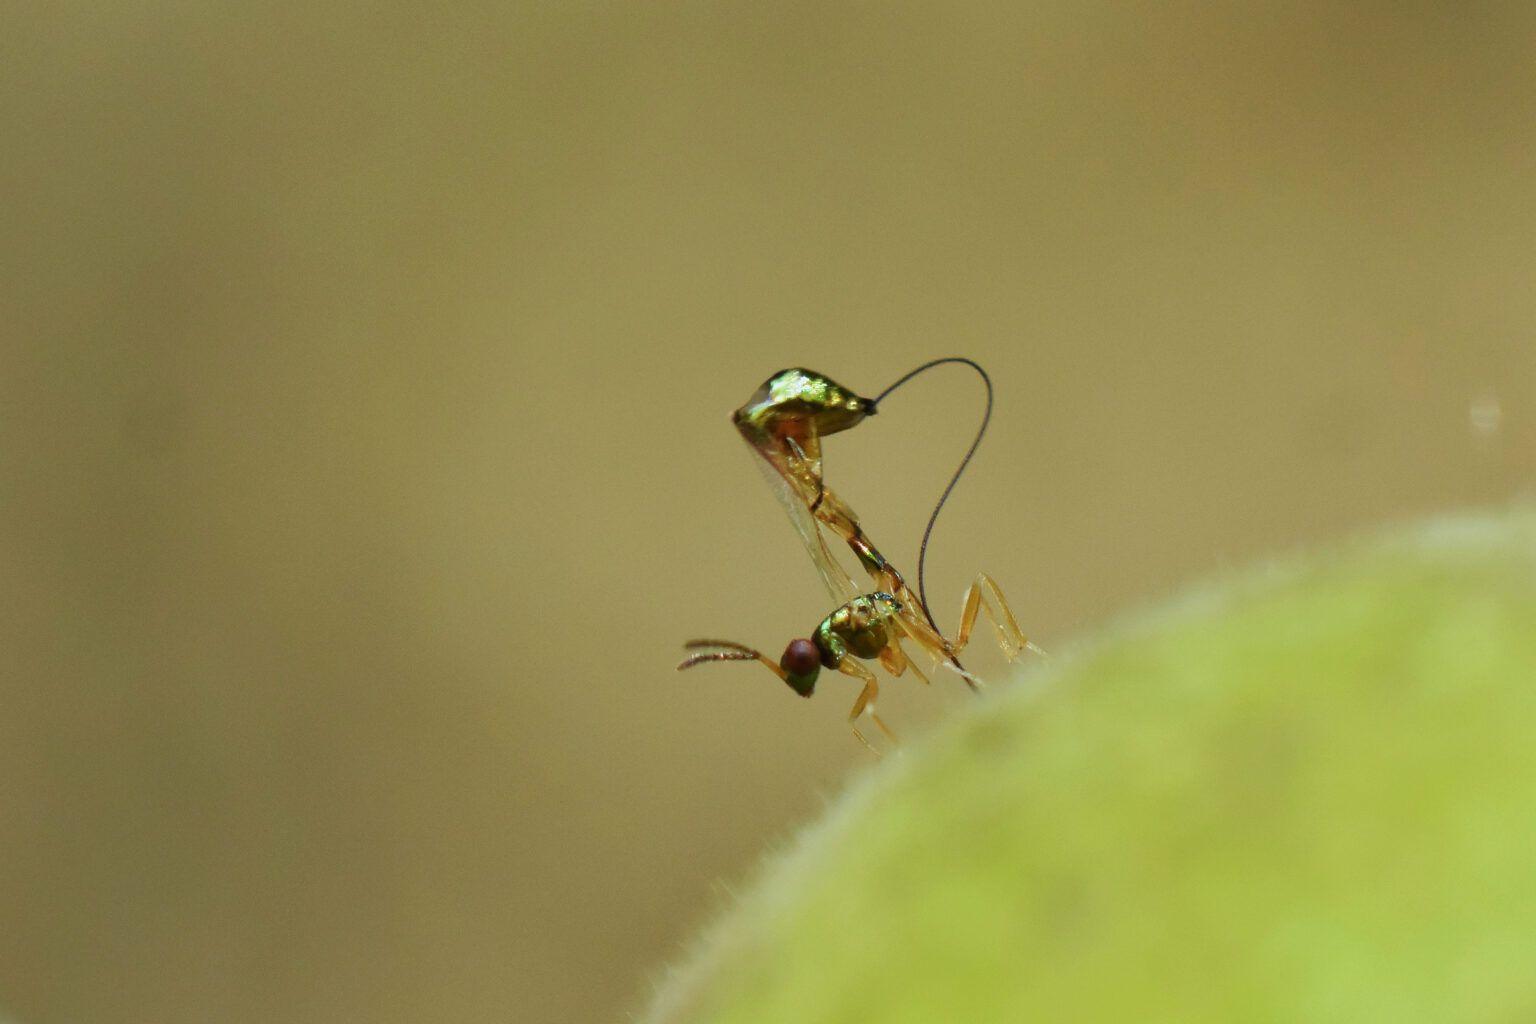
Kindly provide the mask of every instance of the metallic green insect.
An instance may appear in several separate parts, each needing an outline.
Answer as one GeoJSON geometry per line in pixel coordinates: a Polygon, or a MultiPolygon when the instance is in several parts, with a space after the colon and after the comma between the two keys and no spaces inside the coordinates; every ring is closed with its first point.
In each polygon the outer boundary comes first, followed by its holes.
{"type": "Polygon", "coordinates": [[[966,592],[958,631],[952,639],[943,637],[923,596],[923,570],[927,546],[937,515],[976,449],[990,419],[993,388],[985,372],[971,360],[954,357],[932,361],[903,376],[874,399],[864,398],[817,372],[801,368],[786,369],[771,376],[733,416],[733,423],[752,449],[838,607],[818,625],[810,638],[791,640],[778,664],[754,649],[731,641],[695,640],[685,646],[697,651],[678,666],[682,670],[710,661],[759,660],[800,695],[809,697],[821,668],[831,668],[865,681],[850,717],[857,738],[869,745],[855,723],[866,712],[888,736],[890,732],[874,713],[878,677],[859,660],[877,660],[896,677],[910,668],[925,684],[928,680],[901,648],[901,639],[912,639],[936,660],[945,659],[975,689],[979,681],[959,663],[958,655],[968,642],[979,610],[985,608],[996,629],[999,643],[1009,660],[1034,647],[1024,636],[994,580],[980,572],[966,592]],[[986,384],[987,400],[981,428],[929,518],[920,549],[917,592],[912,591],[901,574],[874,546],[853,510],[824,484],[820,438],[854,427],[876,412],[880,402],[899,386],[925,370],[946,363],[963,363],[974,369],[986,384]],[[875,585],[870,593],[859,588],[827,547],[823,526],[847,545],[875,585]]]}

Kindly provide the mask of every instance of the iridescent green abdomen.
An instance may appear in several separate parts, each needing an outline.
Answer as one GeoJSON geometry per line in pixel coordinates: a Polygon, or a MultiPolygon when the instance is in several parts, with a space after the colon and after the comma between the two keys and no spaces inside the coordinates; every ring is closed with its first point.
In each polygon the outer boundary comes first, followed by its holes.
{"type": "Polygon", "coordinates": [[[778,372],[766,381],[733,416],[733,422],[749,443],[759,447],[766,439],[790,437],[802,442],[807,438],[813,439],[850,428],[862,420],[870,408],[870,402],[821,374],[802,368],[792,368],[778,372]]]}

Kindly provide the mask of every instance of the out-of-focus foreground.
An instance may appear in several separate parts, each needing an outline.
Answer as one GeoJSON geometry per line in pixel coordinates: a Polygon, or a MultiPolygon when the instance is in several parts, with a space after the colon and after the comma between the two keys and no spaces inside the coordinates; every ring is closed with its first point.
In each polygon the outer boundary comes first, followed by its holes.
{"type": "MultiPolygon", "coordinates": [[[[8,11],[0,41],[3,195],[0,444],[0,1004],[26,1022],[611,1020],[769,843],[812,813],[839,774],[866,762],[841,721],[854,692],[829,678],[809,703],[746,666],[672,673],[682,638],[718,634],[775,649],[826,614],[826,598],[726,417],[774,369],[804,363],[868,393],[928,357],[963,352],[989,366],[1000,390],[993,432],[937,529],[928,585],[944,625],[972,572],[991,571],[1046,647],[1180,581],[1387,517],[1507,498],[1530,485],[1536,458],[1536,147],[1536,9],[1520,4],[1058,5],[662,8],[118,5],[8,11]]],[[[868,425],[828,443],[828,477],[902,564],[979,414],[975,383],[957,371],[913,384],[868,425]]],[[[931,690],[891,683],[881,713],[908,735],[969,696],[943,675],[931,690]]]]}
{"type": "Polygon", "coordinates": [[[927,743],[869,774],[752,887],[660,997],[646,1024],[828,1024],[954,1021],[1394,1021],[1406,1024],[1478,1024],[1521,1019],[1536,1001],[1536,867],[1528,853],[1536,839],[1536,694],[1536,514],[1452,518],[1198,587],[1026,676],[927,743]]]}

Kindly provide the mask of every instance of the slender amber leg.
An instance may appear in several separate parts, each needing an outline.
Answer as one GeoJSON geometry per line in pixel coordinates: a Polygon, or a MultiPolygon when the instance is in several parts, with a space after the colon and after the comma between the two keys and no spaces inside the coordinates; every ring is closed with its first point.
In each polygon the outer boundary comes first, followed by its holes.
{"type": "Polygon", "coordinates": [[[932,629],[923,616],[921,606],[914,601],[904,606],[897,620],[913,640],[964,678],[975,689],[981,688],[981,681],[971,673],[961,668],[953,660],[969,643],[978,613],[984,608],[996,627],[999,644],[1008,660],[1015,660],[1024,649],[1043,655],[1043,651],[1024,636],[995,582],[986,573],[979,573],[966,592],[958,630],[953,640],[946,639],[932,629]]]}
{"type": "Polygon", "coordinates": [[[978,692],[985,688],[982,680],[961,666],[956,659],[963,642],[951,643],[933,630],[922,616],[921,605],[905,606],[897,619],[912,639],[934,656],[938,663],[960,675],[971,689],[978,692]]]}
{"type": "Polygon", "coordinates": [[[899,677],[909,670],[924,684],[929,684],[930,680],[918,667],[901,646],[899,636],[892,636],[887,646],[880,654],[880,662],[892,676],[899,677]]]}
{"type": "Polygon", "coordinates": [[[820,504],[825,489],[822,480],[819,452],[816,457],[811,457],[793,437],[785,437],[784,442],[787,453],[784,460],[785,466],[789,473],[794,479],[798,490],[806,500],[808,508],[813,508],[820,504]]]}
{"type": "Polygon", "coordinates": [[[811,510],[811,506],[819,491],[819,448],[814,437],[806,438],[806,448],[790,439],[776,437],[748,438],[762,459],[760,466],[776,496],[781,502],[829,593],[840,603],[851,599],[861,593],[861,588],[834,557],[811,510]]]}
{"type": "Polygon", "coordinates": [[[860,717],[867,713],[886,737],[892,742],[897,742],[894,734],[879,717],[875,710],[875,702],[879,691],[878,679],[874,672],[850,658],[844,658],[838,666],[839,671],[864,681],[865,684],[849,715],[849,723],[857,739],[869,749],[878,753],[859,729],[857,723],[860,717]]]}
{"type": "Polygon", "coordinates": [[[958,631],[952,645],[955,652],[964,648],[969,641],[979,608],[984,608],[996,627],[999,645],[1008,659],[1013,661],[1025,650],[1044,653],[1025,637],[995,581],[984,572],[978,573],[966,594],[958,631]]]}
{"type": "Polygon", "coordinates": [[[921,605],[914,601],[905,603],[897,618],[903,630],[917,643],[937,659],[945,659],[958,652],[958,647],[952,645],[929,625],[923,616],[921,605]]]}
{"type": "Polygon", "coordinates": [[[864,531],[855,512],[836,493],[826,486],[821,475],[819,458],[813,458],[792,438],[786,438],[786,469],[797,481],[797,490],[806,500],[808,510],[816,521],[829,529],[845,543],[871,577],[877,589],[891,593],[904,602],[917,602],[917,596],[911,593],[899,571],[885,559],[864,531]]]}
{"type": "Polygon", "coordinates": [[[903,656],[906,661],[907,668],[925,685],[931,685],[931,682],[926,673],[919,669],[916,663],[909,658],[907,658],[903,650],[903,656]]]}

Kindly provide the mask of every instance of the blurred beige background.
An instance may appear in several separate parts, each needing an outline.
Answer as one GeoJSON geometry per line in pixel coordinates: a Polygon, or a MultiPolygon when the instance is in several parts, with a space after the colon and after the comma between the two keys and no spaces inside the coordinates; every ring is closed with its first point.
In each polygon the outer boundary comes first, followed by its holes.
{"type": "MultiPolygon", "coordinates": [[[[868,392],[928,357],[967,353],[990,367],[1000,392],[993,432],[937,529],[928,582],[946,626],[972,571],[990,570],[1041,643],[1060,648],[1125,608],[1234,565],[1393,519],[1521,495],[1536,457],[1536,9],[1529,4],[559,5],[12,5],[3,16],[0,278],[0,1004],[24,1022],[620,1021],[736,882],[866,759],[842,723],[854,689],[830,679],[809,703],[748,668],[673,674],[682,638],[717,633],[777,649],[828,611],[815,576],[726,417],[774,369],[804,363],[868,392]]],[[[958,370],[935,373],[892,399],[883,417],[829,445],[828,474],[887,552],[909,567],[923,519],[979,415],[975,383],[958,370]]],[[[944,676],[930,692],[892,683],[881,709],[910,738],[968,695],[944,676]]]]}

